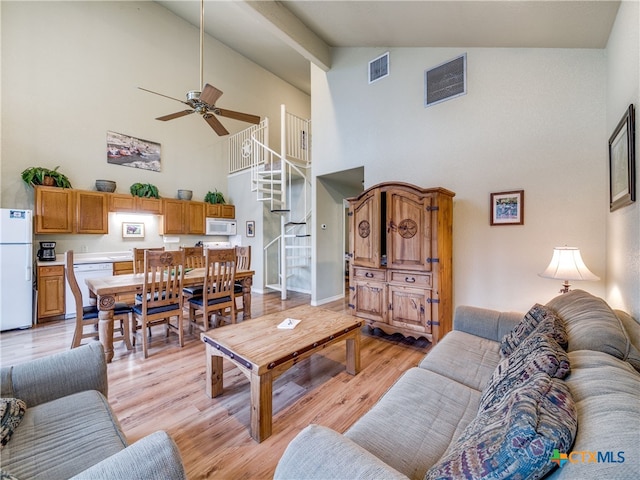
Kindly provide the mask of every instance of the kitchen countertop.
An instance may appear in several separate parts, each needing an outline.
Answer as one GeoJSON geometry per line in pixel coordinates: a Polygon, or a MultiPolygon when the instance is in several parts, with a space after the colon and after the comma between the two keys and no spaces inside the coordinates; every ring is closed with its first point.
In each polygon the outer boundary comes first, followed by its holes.
{"type": "MultiPolygon", "coordinates": [[[[105,263],[111,263],[123,261],[133,261],[133,253],[130,251],[121,251],[119,252],[107,252],[85,253],[74,253],[74,264],[105,263]]],[[[40,266],[64,265],[64,254],[56,254],[56,261],[42,261],[38,260],[37,265],[40,266]]]]}

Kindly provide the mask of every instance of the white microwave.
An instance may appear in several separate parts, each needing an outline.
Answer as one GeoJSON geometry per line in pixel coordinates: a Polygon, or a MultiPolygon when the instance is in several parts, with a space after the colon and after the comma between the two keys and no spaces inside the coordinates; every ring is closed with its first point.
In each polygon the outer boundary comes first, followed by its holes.
{"type": "Polygon", "coordinates": [[[228,220],[212,218],[206,218],[206,235],[221,235],[225,236],[236,235],[237,231],[236,220],[228,220]]]}

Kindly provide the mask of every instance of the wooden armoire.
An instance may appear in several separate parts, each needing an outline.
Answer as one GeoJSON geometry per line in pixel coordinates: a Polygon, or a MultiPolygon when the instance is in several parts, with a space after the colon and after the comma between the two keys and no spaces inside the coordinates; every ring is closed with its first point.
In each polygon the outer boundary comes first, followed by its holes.
{"type": "Polygon", "coordinates": [[[443,188],[423,188],[406,183],[388,182],[373,186],[356,197],[349,199],[349,235],[350,239],[349,268],[350,311],[353,315],[363,318],[371,328],[379,328],[387,333],[398,333],[416,338],[425,337],[435,345],[452,327],[452,222],[454,193],[443,188]]]}

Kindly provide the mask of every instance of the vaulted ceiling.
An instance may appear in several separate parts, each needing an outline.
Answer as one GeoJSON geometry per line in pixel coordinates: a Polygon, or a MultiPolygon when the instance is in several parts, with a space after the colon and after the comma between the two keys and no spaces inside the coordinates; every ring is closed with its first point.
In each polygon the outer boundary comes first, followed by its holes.
{"type": "MultiPolygon", "coordinates": [[[[378,47],[382,50],[397,47],[439,47],[570,48],[605,48],[620,2],[603,0],[580,1],[576,0],[448,0],[442,1],[422,0],[400,1],[303,0],[257,1],[231,0],[204,0],[205,32],[306,93],[310,93],[310,61],[327,71],[331,65],[332,47],[378,47]]],[[[174,1],[161,0],[157,2],[185,20],[200,27],[200,2],[196,0],[174,1]]]]}

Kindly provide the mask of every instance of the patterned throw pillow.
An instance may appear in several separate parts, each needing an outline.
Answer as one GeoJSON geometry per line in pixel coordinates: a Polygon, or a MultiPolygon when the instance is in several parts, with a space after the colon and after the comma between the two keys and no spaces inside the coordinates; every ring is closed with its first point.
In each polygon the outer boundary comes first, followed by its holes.
{"type": "Polygon", "coordinates": [[[24,401],[13,398],[0,398],[1,431],[1,444],[0,448],[4,447],[10,439],[12,434],[20,423],[26,410],[26,405],[24,401]]]}
{"type": "Polygon", "coordinates": [[[550,377],[543,373],[538,373],[525,384],[516,389],[508,396],[488,410],[481,413],[469,424],[462,434],[447,450],[443,456],[425,475],[425,480],[461,478],[478,479],[540,479],[554,467],[551,457],[555,449],[563,453],[568,452],[575,438],[577,427],[577,411],[569,390],[564,381],[550,377]]]}
{"type": "Polygon", "coordinates": [[[479,411],[485,410],[499,401],[512,390],[526,382],[538,372],[544,373],[551,377],[563,379],[570,371],[570,362],[567,354],[553,339],[536,332],[528,337],[507,357],[502,360],[495,369],[484,390],[480,402],[479,411]]]}
{"type": "MultiPolygon", "coordinates": [[[[536,303],[525,315],[522,321],[512,329],[512,331],[503,337],[500,348],[500,352],[503,357],[510,355],[524,339],[528,337],[539,325],[544,319],[551,318],[556,328],[561,329],[559,334],[560,338],[556,339],[561,346],[566,349],[567,342],[567,334],[562,321],[551,308],[536,303]]],[[[555,333],[551,328],[549,333],[555,333]]]]}

